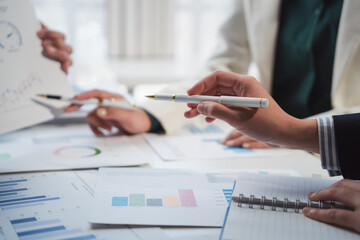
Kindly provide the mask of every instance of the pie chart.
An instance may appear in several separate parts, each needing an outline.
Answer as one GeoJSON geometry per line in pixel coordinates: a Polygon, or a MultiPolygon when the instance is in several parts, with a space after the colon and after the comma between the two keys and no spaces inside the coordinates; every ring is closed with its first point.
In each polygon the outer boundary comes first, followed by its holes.
{"type": "Polygon", "coordinates": [[[81,145],[75,145],[71,146],[66,146],[55,150],[54,153],[57,156],[65,158],[86,158],[95,156],[100,154],[101,152],[101,150],[97,148],[91,146],[81,145]]]}

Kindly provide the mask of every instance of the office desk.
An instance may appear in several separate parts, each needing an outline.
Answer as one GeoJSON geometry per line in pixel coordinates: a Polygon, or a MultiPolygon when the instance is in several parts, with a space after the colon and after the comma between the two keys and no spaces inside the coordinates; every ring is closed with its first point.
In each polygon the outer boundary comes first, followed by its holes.
{"type": "MultiPolygon", "coordinates": [[[[310,177],[315,176],[313,175],[327,177],[327,172],[321,169],[321,165],[319,159],[313,155],[303,151],[294,150],[285,155],[273,157],[251,157],[239,159],[225,159],[197,160],[195,159],[183,161],[165,161],[158,157],[157,153],[149,146],[142,135],[130,137],[138,144],[148,157],[149,163],[140,167],[166,168],[175,169],[186,169],[198,171],[231,172],[244,171],[248,170],[253,171],[267,171],[271,172],[276,170],[280,173],[288,173],[294,175],[306,176],[310,177]]],[[[187,228],[163,227],[162,230],[169,236],[174,239],[218,239],[221,228],[187,228]]],[[[66,127],[66,122],[78,122],[79,126],[83,126],[86,124],[83,119],[70,119],[65,120],[61,120],[62,128],[66,127]]],[[[13,133],[12,135],[18,138],[26,135],[32,128],[13,133]]],[[[58,126],[59,120],[53,122],[54,126],[50,123],[44,124],[47,128],[52,127],[56,128],[58,126]]]]}
{"type": "MultiPolygon", "coordinates": [[[[304,151],[296,150],[291,150],[290,153],[282,156],[272,157],[252,157],[240,159],[222,159],[202,160],[170,161],[165,161],[159,158],[156,158],[156,154],[141,136],[135,136],[141,141],[143,141],[143,148],[149,156],[154,155],[153,161],[143,167],[165,168],[174,169],[189,169],[197,171],[231,172],[242,171],[259,171],[266,172],[279,171],[280,175],[282,173],[307,177],[328,177],[327,171],[322,169],[319,157],[304,151]]],[[[178,240],[201,240],[199,239],[217,240],[220,233],[221,229],[217,228],[184,228],[162,227],[166,234],[178,240]]]]}

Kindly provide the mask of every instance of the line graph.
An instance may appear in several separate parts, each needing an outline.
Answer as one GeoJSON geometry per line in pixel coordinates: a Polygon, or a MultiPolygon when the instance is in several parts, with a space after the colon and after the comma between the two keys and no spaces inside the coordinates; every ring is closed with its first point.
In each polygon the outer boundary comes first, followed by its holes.
{"type": "Polygon", "coordinates": [[[35,73],[29,73],[27,77],[23,80],[16,86],[12,88],[7,88],[3,90],[0,89],[0,111],[4,112],[5,111],[9,111],[17,109],[26,105],[28,105],[32,95],[34,94],[33,89],[35,87],[43,82],[42,79],[39,74],[35,73]]]}

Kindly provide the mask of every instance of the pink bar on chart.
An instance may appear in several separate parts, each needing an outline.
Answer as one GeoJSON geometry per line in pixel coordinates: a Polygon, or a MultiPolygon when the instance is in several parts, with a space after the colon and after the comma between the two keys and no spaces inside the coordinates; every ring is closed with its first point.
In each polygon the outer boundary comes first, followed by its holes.
{"type": "Polygon", "coordinates": [[[181,204],[181,206],[186,207],[197,207],[197,205],[195,197],[193,190],[189,189],[180,189],[178,190],[181,204]]]}

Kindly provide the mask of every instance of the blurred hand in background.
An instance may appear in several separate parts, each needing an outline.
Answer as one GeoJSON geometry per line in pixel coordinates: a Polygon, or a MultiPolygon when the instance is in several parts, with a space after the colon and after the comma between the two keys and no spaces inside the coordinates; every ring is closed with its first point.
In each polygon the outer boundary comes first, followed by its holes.
{"type": "Polygon", "coordinates": [[[41,30],[37,32],[38,37],[42,40],[43,54],[46,57],[53,60],[60,62],[61,66],[61,68],[67,75],[69,67],[72,65],[72,61],[70,57],[70,56],[72,52],[72,48],[68,45],[65,42],[65,38],[64,34],[54,31],[50,30],[43,24],[41,24],[42,28],[41,30]]]}

